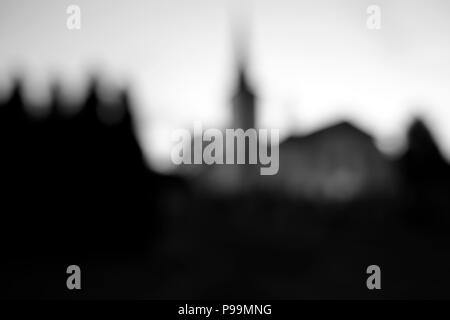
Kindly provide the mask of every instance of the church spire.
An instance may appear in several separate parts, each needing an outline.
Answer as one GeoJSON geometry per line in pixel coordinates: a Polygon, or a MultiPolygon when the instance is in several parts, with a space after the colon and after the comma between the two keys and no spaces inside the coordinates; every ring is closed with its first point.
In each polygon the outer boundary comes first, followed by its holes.
{"type": "Polygon", "coordinates": [[[248,46],[249,42],[247,22],[242,12],[234,16],[232,31],[233,51],[237,85],[232,99],[233,111],[233,127],[238,128],[247,129],[255,127],[255,96],[249,83],[248,74],[248,65],[249,55],[248,46]]]}

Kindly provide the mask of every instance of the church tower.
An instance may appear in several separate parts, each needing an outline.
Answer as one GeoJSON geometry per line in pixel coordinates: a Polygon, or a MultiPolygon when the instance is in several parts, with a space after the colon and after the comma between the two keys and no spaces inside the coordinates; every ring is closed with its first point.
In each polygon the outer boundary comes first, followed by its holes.
{"type": "MultiPolygon", "coordinates": [[[[256,97],[249,81],[248,72],[249,50],[248,52],[249,39],[247,35],[248,28],[246,28],[248,20],[244,20],[244,16],[240,14],[241,19],[234,25],[233,42],[234,58],[236,77],[236,84],[235,91],[232,97],[232,106],[233,120],[232,127],[235,129],[242,129],[245,131],[249,129],[256,129],[256,97]],[[241,24],[246,21],[246,25],[241,24]]],[[[254,189],[258,174],[259,166],[254,164],[249,164],[250,154],[250,139],[245,139],[245,154],[246,164],[234,166],[235,174],[237,175],[236,180],[235,190],[248,192],[254,189]]]]}
{"type": "Polygon", "coordinates": [[[233,37],[234,53],[234,57],[236,68],[237,82],[236,90],[232,97],[232,104],[233,122],[232,126],[236,129],[240,128],[246,130],[250,128],[255,128],[256,124],[255,103],[256,98],[249,83],[247,74],[248,70],[247,58],[248,56],[248,40],[244,33],[244,29],[235,27],[233,37]]]}

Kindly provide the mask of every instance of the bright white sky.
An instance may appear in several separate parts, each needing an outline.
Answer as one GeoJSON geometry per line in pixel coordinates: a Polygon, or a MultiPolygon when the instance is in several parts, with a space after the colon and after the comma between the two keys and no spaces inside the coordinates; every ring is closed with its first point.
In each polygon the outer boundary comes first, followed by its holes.
{"type": "Polygon", "coordinates": [[[316,0],[312,1],[278,0],[115,0],[0,0],[0,87],[7,88],[9,76],[18,66],[28,76],[30,93],[38,102],[45,99],[48,80],[55,77],[62,78],[75,94],[81,90],[87,72],[93,65],[110,79],[129,82],[132,86],[137,109],[143,147],[153,164],[160,167],[169,157],[172,130],[182,127],[192,128],[194,120],[202,120],[206,125],[226,126],[229,119],[229,98],[233,85],[231,24],[237,9],[246,12],[250,37],[251,76],[260,98],[259,127],[281,128],[282,133],[311,131],[339,118],[349,118],[376,136],[382,147],[389,148],[385,141],[400,142],[412,115],[421,114],[427,119],[446,154],[450,157],[450,0],[316,0]],[[82,17],[82,30],[69,32],[66,27],[66,7],[71,4],[80,5],[82,17]],[[380,5],[382,30],[375,31],[366,29],[367,7],[372,4],[380,5]]]}

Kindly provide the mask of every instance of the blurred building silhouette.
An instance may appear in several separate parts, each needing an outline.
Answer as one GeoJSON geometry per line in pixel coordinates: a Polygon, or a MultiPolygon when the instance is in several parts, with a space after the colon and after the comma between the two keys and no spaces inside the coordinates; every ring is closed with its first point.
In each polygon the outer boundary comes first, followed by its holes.
{"type": "MultiPolygon", "coordinates": [[[[256,185],[257,176],[259,171],[258,165],[247,164],[249,157],[249,139],[246,137],[245,152],[246,164],[237,164],[237,143],[235,139],[234,143],[235,145],[234,152],[235,164],[221,165],[196,165],[196,168],[191,165],[184,166],[179,172],[188,175],[193,175],[193,187],[200,190],[201,192],[206,191],[210,193],[234,195],[244,192],[250,192],[256,185]]],[[[244,37],[243,30],[237,30],[234,34],[233,43],[235,75],[235,82],[234,91],[231,95],[231,116],[232,122],[225,128],[228,129],[241,129],[245,131],[249,129],[256,129],[257,96],[254,92],[249,80],[248,70],[249,68],[248,61],[249,57],[248,46],[248,41],[244,37]]],[[[226,143],[230,143],[224,140],[223,159],[226,159],[226,143]]],[[[194,150],[194,139],[202,139],[199,137],[193,137],[191,144],[191,150],[194,150]]],[[[222,130],[220,130],[225,138],[225,129],[222,130]]],[[[203,149],[208,143],[202,142],[203,149]]]]}
{"type": "Polygon", "coordinates": [[[304,136],[290,136],[280,144],[280,169],[278,175],[269,178],[264,186],[279,194],[295,198],[301,198],[312,201],[326,203],[331,201],[344,202],[352,201],[362,197],[377,195],[392,195],[398,182],[397,175],[391,162],[377,148],[371,136],[348,122],[344,121],[322,129],[304,136]]]}
{"type": "MultiPolygon", "coordinates": [[[[372,137],[352,124],[344,121],[305,136],[297,136],[289,137],[280,144],[280,172],[274,176],[259,176],[259,165],[252,164],[238,165],[198,165],[194,170],[191,164],[179,172],[195,172],[196,176],[192,183],[203,192],[235,195],[244,192],[254,192],[259,189],[272,192],[280,196],[285,196],[318,202],[323,201],[346,202],[369,196],[392,196],[399,182],[393,163],[377,149],[372,137]]],[[[232,122],[227,128],[240,129],[256,129],[257,97],[249,81],[248,70],[249,59],[248,42],[243,37],[243,29],[234,35],[233,47],[236,70],[236,90],[231,97],[232,122]]],[[[246,139],[246,162],[249,158],[249,139],[246,139]]],[[[191,151],[194,145],[192,141],[191,151]]]]}

